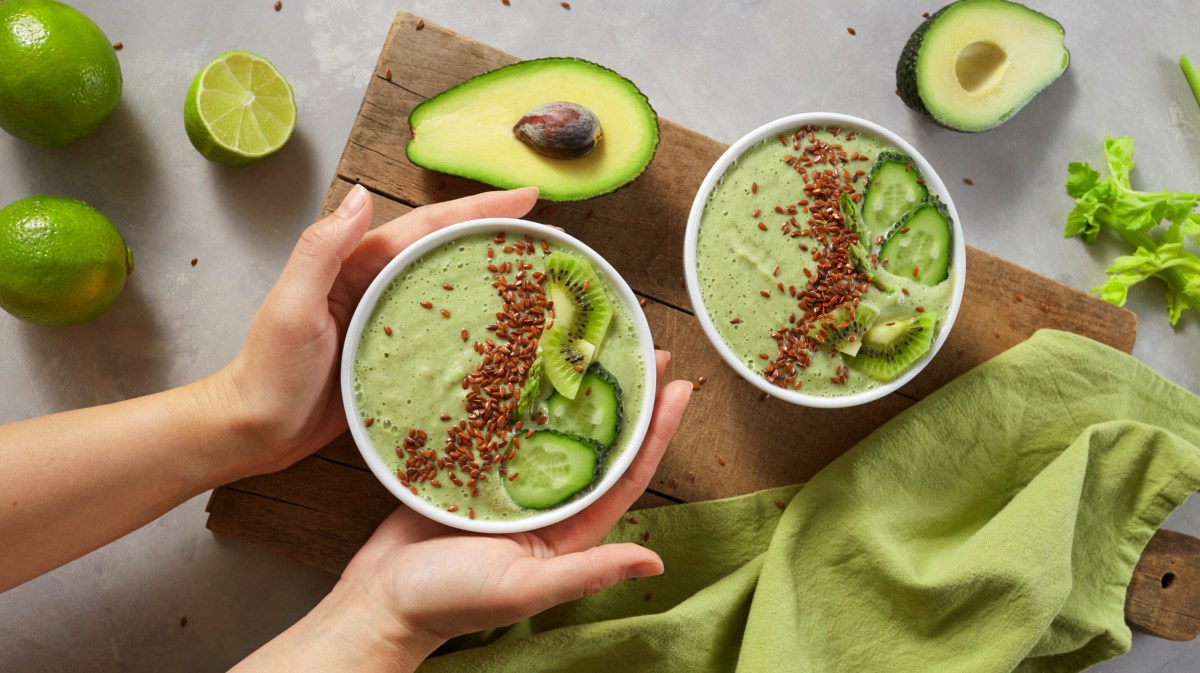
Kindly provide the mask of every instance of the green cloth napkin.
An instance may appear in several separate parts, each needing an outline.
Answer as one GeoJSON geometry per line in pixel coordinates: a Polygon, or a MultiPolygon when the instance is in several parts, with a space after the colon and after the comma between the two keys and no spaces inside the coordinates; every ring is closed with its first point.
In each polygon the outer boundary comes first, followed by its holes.
{"type": "Polygon", "coordinates": [[[642,541],[662,555],[667,570],[662,577],[629,581],[602,594],[559,607],[490,637],[489,645],[433,657],[421,672],[491,673],[668,671],[961,673],[1078,671],[1129,650],[1132,639],[1123,619],[1125,590],[1144,545],[1172,510],[1200,488],[1200,400],[1123,353],[1070,333],[1045,331],[963,376],[886,424],[804,485],[775,489],[736,498],[636,512],[613,531],[608,541],[642,541]]]}

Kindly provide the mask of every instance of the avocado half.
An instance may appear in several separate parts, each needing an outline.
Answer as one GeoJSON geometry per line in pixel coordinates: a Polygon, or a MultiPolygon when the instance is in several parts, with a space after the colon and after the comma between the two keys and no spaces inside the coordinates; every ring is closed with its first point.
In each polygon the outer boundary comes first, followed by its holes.
{"type": "Polygon", "coordinates": [[[1056,20],[1017,3],[1006,0],[959,0],[934,13],[913,32],[901,54],[897,67],[897,87],[904,104],[938,124],[958,131],[977,132],[992,129],[1007,120],[1066,71],[1071,57],[1064,43],[1064,29],[1056,20]]]}
{"type": "Polygon", "coordinates": [[[554,201],[577,201],[609,193],[635,180],[651,162],[659,141],[658,118],[644,94],[631,82],[599,64],[575,58],[547,58],[521,62],[482,74],[437,95],[414,108],[408,120],[413,136],[405,151],[410,161],[427,169],[471,179],[502,188],[538,186],[541,198],[554,201]],[[581,158],[559,159],[540,154],[514,136],[514,124],[534,108],[555,101],[573,102],[586,108],[598,117],[603,134],[593,150],[581,158]]]}

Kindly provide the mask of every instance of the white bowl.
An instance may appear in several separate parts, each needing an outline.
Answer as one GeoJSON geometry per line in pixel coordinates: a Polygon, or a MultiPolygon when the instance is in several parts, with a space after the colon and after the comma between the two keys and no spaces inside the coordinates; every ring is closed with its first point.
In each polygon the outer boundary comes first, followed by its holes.
{"type": "Polygon", "coordinates": [[[648,324],[633,292],[612,266],[593,250],[575,238],[554,228],[528,221],[505,218],[489,218],[458,223],[425,236],[404,250],[385,266],[366,291],[355,311],[348,328],[343,349],[340,377],[343,401],[351,434],[363,458],[380,482],[404,504],[425,516],[445,525],[476,532],[502,534],[536,529],[561,521],[582,510],[602,496],[622,475],[634,459],[648,430],[655,397],[656,379],[653,342],[648,324]],[[386,465],[367,436],[362,416],[352,394],[355,356],[364,328],[384,290],[411,262],[441,245],[467,235],[501,231],[514,235],[529,234],[586,257],[607,280],[611,294],[631,316],[641,350],[645,373],[643,402],[624,452],[616,458],[588,493],[561,506],[518,519],[494,520],[471,519],[448,512],[411,492],[386,465]]]}
{"type": "Polygon", "coordinates": [[[891,131],[867,120],[837,113],[814,112],[794,115],[772,121],[748,133],[732,145],[716,162],[700,186],[690,212],[685,235],[684,259],[685,273],[690,300],[704,332],[725,361],[741,376],[761,390],[775,397],[795,404],[820,408],[843,408],[871,402],[895,391],[917,376],[934,357],[948,338],[961,304],[966,279],[966,253],[960,220],[950,195],[943,182],[928,161],[906,141],[891,131]],[[701,217],[710,194],[720,179],[739,156],[760,141],[807,125],[832,126],[873,136],[910,156],[926,180],[926,188],[944,202],[952,218],[952,265],[955,285],[950,307],[939,333],[928,353],[897,379],[867,391],[841,396],[818,396],[773,385],[742,362],[731,350],[716,330],[700,292],[696,268],[697,238],[701,217]]]}

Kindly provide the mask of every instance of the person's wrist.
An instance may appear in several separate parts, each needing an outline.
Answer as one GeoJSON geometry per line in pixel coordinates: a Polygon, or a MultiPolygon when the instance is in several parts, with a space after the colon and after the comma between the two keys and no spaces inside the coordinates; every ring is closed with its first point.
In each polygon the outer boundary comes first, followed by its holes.
{"type": "Polygon", "coordinates": [[[236,382],[230,365],[187,386],[202,420],[212,428],[212,440],[205,443],[207,449],[199,456],[201,480],[210,489],[263,471],[262,467],[254,462],[255,457],[264,455],[262,421],[246,401],[236,382]]]}
{"type": "Polygon", "coordinates": [[[361,657],[393,663],[402,670],[408,670],[423,661],[445,642],[444,638],[403,618],[387,596],[372,591],[361,583],[342,579],[313,613],[320,613],[322,626],[335,635],[342,637],[348,648],[355,648],[361,657]]]}

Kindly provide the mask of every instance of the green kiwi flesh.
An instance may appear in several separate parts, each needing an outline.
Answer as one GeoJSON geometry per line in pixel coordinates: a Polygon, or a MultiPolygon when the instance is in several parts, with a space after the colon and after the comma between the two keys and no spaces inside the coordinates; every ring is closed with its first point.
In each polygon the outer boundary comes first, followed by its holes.
{"type": "Polygon", "coordinates": [[[587,260],[568,253],[557,251],[544,258],[544,287],[553,312],[549,327],[543,331],[539,346],[547,377],[558,392],[568,399],[574,399],[585,372],[599,350],[613,313],[612,305],[595,270],[587,260]]]}
{"type": "Polygon", "coordinates": [[[844,355],[844,360],[850,368],[880,382],[888,382],[894,380],[924,356],[931,348],[936,319],[936,315],[930,311],[904,319],[878,323],[869,329],[857,340],[859,347],[855,356],[844,355]]]}

